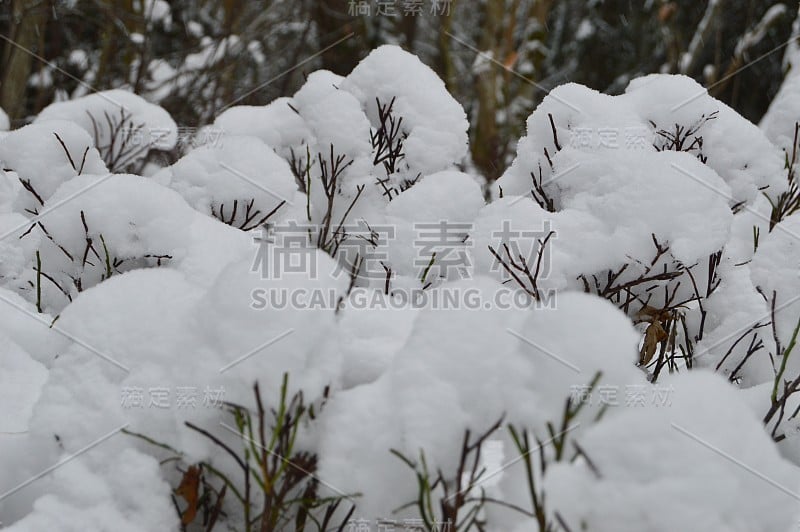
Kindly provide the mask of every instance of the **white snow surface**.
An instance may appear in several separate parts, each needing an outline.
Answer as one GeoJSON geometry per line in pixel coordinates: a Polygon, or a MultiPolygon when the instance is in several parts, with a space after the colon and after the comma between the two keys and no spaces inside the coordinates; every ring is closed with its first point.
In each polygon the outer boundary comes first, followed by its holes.
{"type": "Polygon", "coordinates": [[[788,530],[797,519],[797,470],[781,459],[769,437],[761,430],[760,420],[746,409],[738,391],[717,375],[697,371],[668,380],[675,389],[670,406],[629,408],[588,430],[579,440],[589,457],[596,472],[583,459],[554,466],[545,479],[549,505],[571,526],[579,527],[581,522],[590,523],[599,530],[632,531],[666,531],[694,529],[740,531],[788,530]],[[710,405],[706,399],[712,395],[721,402],[710,405]]]}
{"type": "Polygon", "coordinates": [[[93,138],[95,147],[113,146],[113,153],[119,156],[120,162],[132,163],[146,156],[149,147],[167,150],[172,149],[177,141],[177,126],[171,116],[162,108],[155,104],[150,103],[134,93],[120,89],[97,92],[72,100],[53,103],[41,111],[35,121],[56,120],[67,120],[83,128],[93,138]],[[125,135],[129,136],[128,146],[123,148],[121,140],[125,135]]]}
{"type": "MultiPolygon", "coordinates": [[[[106,139],[86,115],[129,111],[134,119],[177,140],[176,124],[164,109],[119,89],[49,105],[31,125],[0,135],[0,521],[13,532],[52,530],[178,531],[181,523],[170,498],[182,477],[164,451],[135,433],[181,452],[183,466],[205,461],[230,478],[240,478],[237,462],[185,423],[205,428],[233,449],[243,448],[228,411],[207,402],[213,390],[223,390],[224,401],[254,410],[253,385],[272,409],[288,374],[288,391],[315,405],[315,419],[299,429],[295,448],[316,455],[320,495],[347,496],[357,504],[352,518],[413,518],[418,494],[415,474],[393,451],[454,481],[466,430],[474,438],[500,422],[487,443],[487,495],[529,510],[528,475],[508,429],[509,423],[544,446],[533,462],[537,488],[545,490],[547,519],[561,519],[574,530],[790,530],[798,521],[799,420],[787,415],[774,430],[787,436],[777,445],[763,421],[781,362],[788,380],[800,373],[797,355],[780,360],[775,343],[790,347],[800,316],[800,214],[791,215],[770,229],[771,199],[786,188],[782,134],[765,119],[763,132],[683,76],[654,75],[632,80],[625,94],[611,97],[572,83],[554,89],[530,116],[513,165],[490,187],[468,171],[467,115],[430,68],[396,45],[373,50],[348,76],[314,71],[297,93],[262,106],[235,106],[222,112],[205,131],[220,131],[219,140],[194,146],[170,167],[149,167],[146,178],[107,167],[101,156],[106,139]],[[645,337],[664,317],[639,313],[669,304],[682,320],[666,352],[677,361],[654,378],[653,364],[637,367],[645,337]],[[403,156],[392,171],[376,161],[375,136],[380,129],[376,99],[402,119],[403,156]],[[356,244],[376,255],[353,279],[339,250],[356,244]],[[698,128],[703,144],[662,150],[671,132],[698,128]],[[490,248],[530,267],[516,279],[498,263],[490,248]],[[450,225],[446,241],[430,247],[419,231],[450,225]],[[343,168],[335,187],[323,188],[338,157],[343,168]],[[424,302],[385,303],[402,293],[423,294],[424,302]],[[178,403],[178,390],[196,389],[195,404],[178,403]],[[330,239],[318,250],[319,224],[328,221],[330,239]],[[152,403],[153,390],[168,390],[168,405],[152,403]],[[692,344],[692,370],[678,346],[692,344]],[[594,383],[585,404],[575,395],[594,383]]],[[[537,525],[509,506],[486,505],[487,531],[535,530],[537,525]]],[[[220,526],[242,528],[241,509],[231,495],[220,526]]],[[[153,20],[170,23],[169,5],[156,0],[146,4],[153,20]]],[[[204,49],[191,61],[215,60],[204,49]]],[[[800,403],[795,395],[786,405],[792,412],[800,403]]]]}

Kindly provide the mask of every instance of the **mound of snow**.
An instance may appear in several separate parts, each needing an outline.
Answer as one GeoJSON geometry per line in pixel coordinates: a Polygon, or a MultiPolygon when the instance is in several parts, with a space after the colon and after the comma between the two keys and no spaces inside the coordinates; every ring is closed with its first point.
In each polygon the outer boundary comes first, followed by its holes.
{"type": "Polygon", "coordinates": [[[759,125],[769,139],[777,146],[790,153],[794,142],[795,123],[800,122],[800,76],[797,72],[800,65],[795,65],[786,78],[761,121],[759,125]]]}
{"type": "MultiPolygon", "coordinates": [[[[228,109],[217,116],[212,127],[224,135],[253,136],[260,139],[285,159],[290,160],[292,150],[300,151],[300,146],[310,143],[311,133],[300,115],[292,109],[297,107],[292,98],[283,97],[275,100],[265,106],[235,106],[228,109]]],[[[298,157],[306,153],[297,153],[298,157]]]]}
{"type": "Polygon", "coordinates": [[[69,121],[81,127],[94,139],[94,143],[112,169],[120,170],[145,157],[151,148],[166,150],[174,148],[177,141],[177,126],[167,111],[157,105],[150,103],[133,93],[118,89],[95,93],[72,100],[53,103],[42,110],[35,120],[36,123],[48,120],[62,120],[69,121]]]}
{"type": "MultiPolygon", "coordinates": [[[[209,284],[232,257],[251,247],[251,239],[245,234],[201,214],[189,207],[179,194],[150,180],[137,176],[120,174],[102,177],[86,175],[76,177],[61,186],[44,206],[43,215],[32,231],[24,239],[38,237],[41,268],[49,277],[46,283],[40,283],[45,308],[59,310],[79,292],[113,276],[132,269],[151,267],[173,267],[185,272],[195,281],[209,284]]],[[[31,301],[35,298],[36,272],[32,268],[27,274],[32,284],[25,289],[31,301]]]]}
{"type": "Polygon", "coordinates": [[[394,228],[394,237],[386,243],[387,262],[398,275],[404,275],[420,279],[433,253],[438,251],[439,262],[435,260],[428,272],[427,280],[453,279],[469,266],[466,256],[466,247],[462,243],[476,216],[485,203],[479,185],[470,175],[454,171],[442,171],[425,177],[412,187],[401,193],[390,202],[385,209],[386,223],[394,228]],[[423,248],[426,242],[435,244],[427,254],[423,248]],[[427,234],[433,238],[423,237],[427,234]]]}
{"type": "Polygon", "coordinates": [[[47,371],[43,365],[35,360],[15,343],[1,333],[0,338],[4,346],[0,354],[0,402],[6,410],[0,421],[0,434],[18,433],[27,431],[29,419],[34,405],[47,378],[47,371]]]}
{"type": "Polygon", "coordinates": [[[716,375],[696,370],[669,380],[675,389],[671,406],[667,408],[645,407],[626,409],[589,429],[579,440],[591,463],[583,459],[550,467],[545,477],[548,510],[559,514],[572,529],[631,531],[669,531],[695,529],[739,531],[789,530],[796,521],[798,498],[797,469],[781,458],[756,416],[751,413],[735,388],[716,375]]]}
{"type": "Polygon", "coordinates": [[[93,146],[92,138],[78,125],[72,122],[63,120],[55,120],[49,121],[39,120],[34,123],[14,131],[0,139],[0,159],[5,169],[13,171],[12,178],[25,184],[26,190],[20,191],[14,204],[14,210],[21,213],[42,209],[42,202],[48,200],[60,185],[79,174],[106,174],[107,170],[98,152],[93,146]]]}
{"type": "Polygon", "coordinates": [[[685,76],[655,74],[635,79],[630,83],[621,99],[638,113],[643,119],[655,124],[655,130],[674,131],[676,124],[687,128],[696,127],[698,136],[703,139],[700,151],[707,158],[705,163],[717,172],[731,188],[731,203],[745,202],[750,203],[764,192],[774,197],[785,188],[782,153],[764,134],[760,129],[723,103],[708,95],[706,90],[695,81],[685,76]],[[715,113],[715,118],[703,123],[703,116],[708,117],[715,113]]]}
{"type": "Polygon", "coordinates": [[[690,78],[682,76],[654,74],[633,80],[622,96],[607,96],[577,84],[562,85],[550,92],[527,120],[527,135],[520,140],[515,161],[494,186],[494,194],[527,195],[531,188],[531,173],[538,177],[541,168],[541,179],[545,184],[560,179],[559,174],[566,171],[565,167],[551,169],[544,150],[551,158],[559,148],[568,146],[586,151],[595,151],[612,159],[631,151],[651,152],[656,149],[686,151],[704,160],[730,187],[717,191],[725,196],[731,206],[740,203],[751,203],[765,191],[774,197],[785,189],[782,154],[758,128],[723,103],[709,96],[702,87],[690,78]]]}
{"type": "Polygon", "coordinates": [[[459,162],[466,156],[468,147],[468,123],[464,111],[458,102],[447,92],[444,82],[415,56],[394,45],[384,45],[372,51],[341,83],[340,88],[355,95],[375,128],[379,125],[377,101],[386,106],[394,99],[393,112],[403,119],[402,126],[407,135],[404,143],[406,160],[413,173],[427,174],[447,169],[459,162]]]}
{"type": "Polygon", "coordinates": [[[284,203],[291,203],[297,186],[288,163],[258,138],[242,136],[227,136],[222,145],[208,144],[192,151],[156,176],[156,180],[168,180],[169,186],[178,192],[192,207],[205,214],[214,216],[230,225],[244,229],[252,229],[261,225],[266,217],[284,203]]]}

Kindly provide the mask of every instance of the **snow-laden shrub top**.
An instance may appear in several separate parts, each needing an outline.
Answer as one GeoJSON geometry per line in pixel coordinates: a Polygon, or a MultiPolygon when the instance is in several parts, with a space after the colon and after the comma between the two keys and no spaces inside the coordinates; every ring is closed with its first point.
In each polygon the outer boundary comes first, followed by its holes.
{"type": "Polygon", "coordinates": [[[110,90],[95,93],[73,100],[53,103],[42,110],[36,118],[36,122],[48,120],[64,120],[69,121],[83,128],[94,140],[94,144],[101,153],[108,166],[113,170],[121,171],[145,157],[151,149],[170,150],[176,145],[178,132],[175,122],[165,110],[159,106],[148,102],[133,93],[123,90],[110,90]]]}
{"type": "Polygon", "coordinates": [[[174,163],[139,175],[120,172],[143,167],[149,150],[174,148],[178,129],[165,111],[128,92],[112,91],[51,105],[30,125],[0,136],[0,481],[0,517],[9,531],[201,529],[205,512],[217,512],[218,527],[245,529],[245,516],[273,515],[285,530],[307,515],[344,527],[349,519],[439,520],[485,518],[485,530],[679,530],[782,530],[796,522],[800,368],[794,351],[800,322],[800,221],[785,140],[774,112],[765,134],[685,77],[656,75],[633,80],[624,95],[608,96],[572,83],[554,89],[531,114],[513,165],[489,187],[469,170],[466,114],[431,69],[396,46],[374,50],[347,76],[315,71],[297,93],[261,106],[231,106],[195,136],[216,135],[182,148],[174,163]],[[130,127],[165,133],[169,142],[126,153],[112,140],[130,127]],[[293,481],[277,511],[264,493],[293,481]]]}
{"type": "Polygon", "coordinates": [[[197,210],[213,216],[241,229],[248,230],[260,227],[268,216],[287,202],[292,202],[297,185],[288,162],[276,154],[271,148],[255,137],[236,137],[230,136],[220,145],[206,145],[192,151],[172,166],[154,177],[155,180],[165,180],[197,210]]]}
{"type": "Polygon", "coordinates": [[[13,131],[0,140],[0,156],[6,172],[14,172],[11,180],[16,191],[14,205],[14,209],[20,212],[40,209],[43,203],[66,181],[80,174],[105,174],[107,170],[89,134],[73,122],[63,120],[40,121],[13,131]]]}
{"type": "Polygon", "coordinates": [[[221,134],[253,136],[258,137],[287,160],[291,158],[291,149],[310,142],[311,133],[300,115],[292,109],[293,103],[292,97],[280,97],[265,106],[234,106],[224,111],[217,116],[212,127],[221,134]]]}
{"type": "MultiPolygon", "coordinates": [[[[565,84],[551,91],[527,121],[527,135],[520,140],[515,161],[494,187],[497,194],[502,187],[506,194],[527,194],[532,171],[538,176],[538,168],[541,164],[545,183],[566,167],[551,168],[544,153],[545,148],[551,156],[561,149],[555,146],[556,135],[561,147],[571,147],[579,150],[623,152],[632,151],[684,151],[696,156],[715,171],[730,186],[730,191],[723,190],[732,206],[743,202],[751,203],[763,192],[775,196],[785,188],[782,154],[758,128],[723,103],[708,95],[704,88],[686,76],[653,74],[632,81],[622,96],[608,96],[576,84],[565,84]]],[[[557,198],[559,186],[557,180],[545,187],[557,198]]]]}
{"type": "Polygon", "coordinates": [[[795,124],[800,121],[800,101],[797,96],[800,92],[800,65],[793,66],[760,123],[760,127],[768,138],[777,146],[791,153],[795,138],[795,124]]]}
{"type": "Polygon", "coordinates": [[[379,126],[378,102],[385,106],[394,101],[392,109],[403,121],[407,137],[404,144],[407,163],[412,171],[430,173],[448,168],[452,163],[461,161],[467,153],[468,144],[466,115],[460,105],[448,94],[443,81],[428,67],[417,58],[395,46],[386,45],[378,48],[363,60],[343,82],[341,88],[354,94],[365,110],[374,128],[379,126]]]}

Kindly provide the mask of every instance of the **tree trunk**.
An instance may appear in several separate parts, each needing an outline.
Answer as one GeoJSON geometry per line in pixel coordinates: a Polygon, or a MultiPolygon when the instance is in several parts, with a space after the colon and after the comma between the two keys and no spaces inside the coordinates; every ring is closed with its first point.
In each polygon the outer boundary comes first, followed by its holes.
{"type": "MultiPolygon", "coordinates": [[[[499,64],[491,63],[487,57],[479,59],[482,63],[481,69],[477,74],[476,86],[478,98],[478,106],[472,150],[473,161],[489,180],[497,179],[503,163],[497,160],[499,144],[499,139],[497,123],[498,91],[498,82],[503,74],[498,75],[499,64]]],[[[505,1],[490,1],[485,4],[484,29],[479,45],[482,54],[488,54],[495,60],[502,61],[503,57],[497,57],[500,51],[498,35],[501,31],[505,1]]]]}
{"type": "Polygon", "coordinates": [[[11,0],[12,21],[8,38],[5,42],[3,50],[2,63],[5,67],[0,78],[0,105],[12,120],[23,118],[27,115],[26,103],[27,83],[33,69],[34,61],[38,61],[32,54],[42,55],[43,51],[44,36],[50,7],[48,2],[44,0],[11,0]]]}

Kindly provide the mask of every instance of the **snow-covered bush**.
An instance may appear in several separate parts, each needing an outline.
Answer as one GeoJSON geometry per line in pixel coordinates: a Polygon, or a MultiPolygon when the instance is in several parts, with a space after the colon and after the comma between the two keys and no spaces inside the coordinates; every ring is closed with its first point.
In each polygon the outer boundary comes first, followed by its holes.
{"type": "MultiPolygon", "coordinates": [[[[236,142],[236,136],[256,136],[289,161],[303,196],[294,201],[297,212],[305,215],[303,222],[312,224],[316,228],[309,240],[335,257],[344,240],[358,238],[350,234],[361,219],[371,226],[383,226],[397,217],[401,207],[393,207],[395,201],[422,180],[429,180],[428,188],[452,175],[467,154],[467,121],[463,109],[447,92],[442,81],[416,57],[392,45],[375,49],[349,76],[342,77],[326,71],[313,72],[293,98],[280,98],[262,108],[232,107],[220,115],[212,126],[223,134],[223,143],[236,142]]],[[[406,253],[386,262],[395,272],[408,275],[414,267],[406,253]]],[[[257,169],[244,168],[240,179],[260,181],[257,169]]],[[[403,199],[405,205],[422,200],[425,195],[420,193],[403,199]]],[[[438,193],[447,194],[454,184],[440,184],[438,193]]],[[[477,193],[477,187],[468,181],[468,186],[477,193]]],[[[441,219],[423,220],[437,223],[441,219]]],[[[292,203],[288,190],[285,197],[292,203]]],[[[405,211],[412,214],[414,206],[405,211]]]]}
{"type": "Polygon", "coordinates": [[[94,145],[110,170],[121,172],[135,165],[147,156],[151,149],[171,150],[177,142],[177,126],[168,113],[163,109],[130,92],[123,90],[112,90],[94,93],[77,99],[54,103],[42,110],[35,121],[62,120],[69,121],[83,128],[92,137],[94,145]]]}
{"type": "Polygon", "coordinates": [[[189,153],[173,165],[153,177],[158,181],[165,180],[169,186],[177,191],[196,209],[214,217],[227,224],[247,231],[261,227],[286,203],[292,203],[297,186],[288,162],[257,138],[245,136],[228,136],[223,145],[205,145],[189,153]]]}
{"type": "Polygon", "coordinates": [[[78,175],[87,174],[106,174],[107,170],[97,151],[89,134],[75,123],[62,120],[37,122],[14,131],[0,139],[0,159],[3,163],[4,172],[10,173],[12,192],[13,210],[22,214],[37,214],[43,205],[64,182],[78,175]]]}
{"type": "Polygon", "coordinates": [[[429,530],[787,530],[796,522],[800,368],[797,359],[800,226],[792,205],[795,147],[781,145],[685,77],[661,75],[635,79],[622,96],[607,96],[573,83],[556,88],[530,116],[513,165],[490,186],[469,171],[466,114],[431,69],[396,46],[373,50],[348,76],[314,71],[299,91],[262,107],[230,107],[209,126],[222,133],[217,142],[191,147],[176,163],[143,176],[118,172],[141,167],[152,144],[133,151],[127,131],[161,130],[174,147],[176,126],[163,110],[129,93],[114,91],[50,105],[32,124],[0,136],[0,425],[0,520],[11,530],[317,530],[414,526],[429,530]]]}
{"type": "Polygon", "coordinates": [[[585,436],[576,437],[587,454],[570,464],[556,464],[545,478],[548,502],[558,509],[563,522],[573,530],[588,529],[627,531],[692,529],[698,526],[710,530],[751,531],[783,530],[796,520],[796,477],[777,453],[768,436],[761,431],[760,420],[748,410],[738,392],[715,375],[697,371],[674,380],[674,399],[669,408],[647,407],[627,410],[588,430],[585,436]],[[709,395],[715,396],[715,407],[707,403],[709,395]],[[768,478],[773,487],[766,489],[763,478],[768,478]],[[737,460],[747,457],[746,466],[737,460]]]}

